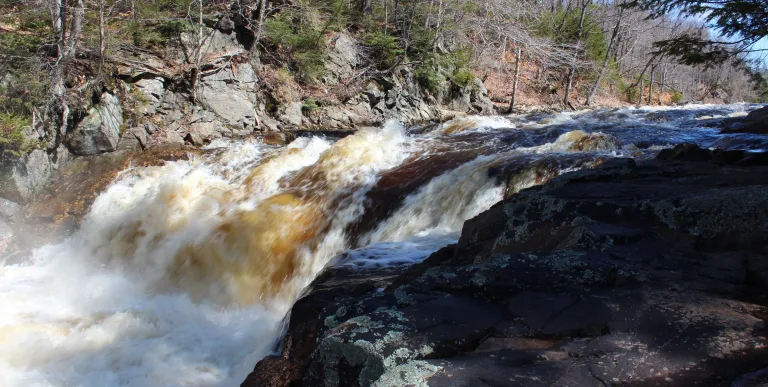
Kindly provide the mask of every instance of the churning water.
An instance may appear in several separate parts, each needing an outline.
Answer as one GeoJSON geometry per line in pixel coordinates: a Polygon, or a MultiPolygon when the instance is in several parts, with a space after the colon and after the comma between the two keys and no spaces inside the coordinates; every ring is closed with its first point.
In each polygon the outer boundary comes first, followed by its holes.
{"type": "Polygon", "coordinates": [[[732,149],[763,149],[767,147],[764,137],[751,135],[721,135],[713,124],[756,107],[748,105],[700,106],[682,108],[626,109],[500,117],[470,117],[408,131],[396,122],[334,141],[318,137],[300,138],[284,148],[250,142],[215,142],[204,155],[153,167],[128,168],[96,199],[78,231],[60,244],[41,246],[25,262],[5,262],[0,268],[0,386],[236,386],[271,349],[280,331],[280,323],[293,301],[331,259],[346,250],[345,258],[335,263],[360,267],[412,264],[457,239],[462,223],[510,194],[571,170],[595,166],[611,156],[651,157],[659,148],[684,141],[732,149]]]}

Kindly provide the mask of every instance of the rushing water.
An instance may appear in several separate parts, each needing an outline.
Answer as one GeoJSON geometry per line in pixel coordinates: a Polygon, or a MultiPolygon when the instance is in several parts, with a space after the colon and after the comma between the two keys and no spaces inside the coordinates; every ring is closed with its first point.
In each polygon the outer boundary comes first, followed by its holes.
{"type": "Polygon", "coordinates": [[[234,386],[240,383],[258,360],[269,352],[280,331],[279,323],[299,293],[333,257],[347,251],[335,264],[365,267],[410,264],[456,239],[464,221],[518,190],[540,183],[560,173],[596,165],[606,158],[618,156],[650,157],[661,147],[685,141],[731,149],[766,149],[768,143],[762,135],[722,135],[712,126],[724,118],[741,116],[754,105],[604,110],[589,112],[470,118],[409,130],[394,122],[335,141],[316,137],[298,139],[284,148],[250,142],[215,142],[206,154],[158,166],[125,169],[95,201],[77,232],[61,243],[38,248],[26,262],[9,261],[0,266],[0,386],[234,386]]]}

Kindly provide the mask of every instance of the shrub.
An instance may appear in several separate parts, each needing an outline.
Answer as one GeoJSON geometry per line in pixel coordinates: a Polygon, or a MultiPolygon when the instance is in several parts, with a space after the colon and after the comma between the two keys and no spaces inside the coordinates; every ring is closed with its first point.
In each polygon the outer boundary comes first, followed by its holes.
{"type": "Polygon", "coordinates": [[[451,74],[450,78],[453,83],[461,88],[465,88],[471,85],[475,78],[474,74],[470,71],[465,69],[460,69],[451,74]]]}
{"type": "Polygon", "coordinates": [[[376,63],[378,68],[383,69],[389,68],[395,64],[398,57],[405,52],[401,49],[399,40],[397,37],[378,31],[366,35],[364,39],[364,45],[370,48],[372,51],[371,59],[376,63]]]}
{"type": "Polygon", "coordinates": [[[684,94],[680,91],[675,90],[675,91],[672,92],[671,101],[673,103],[678,104],[684,101],[684,94]]]}
{"type": "Polygon", "coordinates": [[[416,80],[419,85],[428,90],[434,93],[438,92],[446,80],[444,76],[432,65],[423,65],[417,70],[414,75],[416,80]]]}
{"type": "Polygon", "coordinates": [[[309,115],[320,108],[319,102],[312,98],[309,98],[302,102],[302,113],[305,115],[309,115]]]}
{"type": "Polygon", "coordinates": [[[28,139],[23,133],[23,128],[31,124],[31,120],[25,117],[8,114],[4,113],[0,113],[0,161],[4,161],[14,157],[19,157],[30,152],[36,148],[38,142],[28,139]]]}
{"type": "MultiPolygon", "coordinates": [[[[578,37],[578,30],[581,13],[581,9],[577,7],[567,10],[562,9],[554,12],[544,12],[540,17],[536,26],[535,30],[538,35],[551,39],[555,43],[567,44],[574,43],[578,37]]],[[[588,9],[585,15],[582,33],[582,43],[587,59],[600,63],[604,58],[607,51],[607,40],[595,12],[592,12],[588,9]]]]}
{"type": "Polygon", "coordinates": [[[265,22],[265,37],[285,59],[290,69],[294,71],[303,82],[310,82],[321,78],[325,72],[325,61],[327,57],[322,32],[312,27],[311,23],[301,23],[302,16],[290,11],[286,11],[265,22]]]}

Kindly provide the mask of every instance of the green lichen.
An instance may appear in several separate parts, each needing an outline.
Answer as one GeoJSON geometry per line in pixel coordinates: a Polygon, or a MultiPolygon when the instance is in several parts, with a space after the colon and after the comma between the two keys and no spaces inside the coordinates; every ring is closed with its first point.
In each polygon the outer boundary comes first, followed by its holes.
{"type": "Polygon", "coordinates": [[[409,386],[424,387],[428,386],[427,380],[436,374],[444,368],[434,365],[422,360],[415,360],[388,369],[373,385],[373,387],[409,386]]]}

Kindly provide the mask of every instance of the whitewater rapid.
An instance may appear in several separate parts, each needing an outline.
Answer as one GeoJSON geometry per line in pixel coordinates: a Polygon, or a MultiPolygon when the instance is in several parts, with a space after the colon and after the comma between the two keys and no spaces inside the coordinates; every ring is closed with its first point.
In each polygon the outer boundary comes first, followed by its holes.
{"type": "Polygon", "coordinates": [[[647,150],[692,138],[708,146],[723,139],[699,122],[742,115],[748,105],[722,107],[698,106],[681,110],[656,109],[556,114],[547,116],[471,117],[442,124],[421,135],[411,134],[398,122],[389,122],[381,128],[364,130],[339,140],[316,137],[299,138],[284,148],[249,141],[211,143],[205,154],[159,166],[128,168],[97,198],[77,231],[61,243],[39,247],[23,262],[5,262],[0,268],[0,386],[237,386],[261,358],[270,353],[281,330],[281,322],[294,301],[322,268],[338,254],[347,251],[341,264],[362,267],[412,264],[457,239],[463,223],[512,193],[543,182],[560,173],[599,164],[606,157],[641,155],[636,144],[648,142],[647,150]],[[375,204],[369,195],[387,175],[396,175],[422,164],[436,171],[397,199],[401,201],[372,227],[352,236],[351,229],[375,204]],[[669,120],[658,123],[644,118],[646,113],[671,112],[669,120]],[[493,170],[511,171],[506,181],[493,174],[493,170]],[[445,160],[454,161],[456,167],[440,167],[445,160]],[[637,131],[629,137],[627,128],[637,131]]]}

